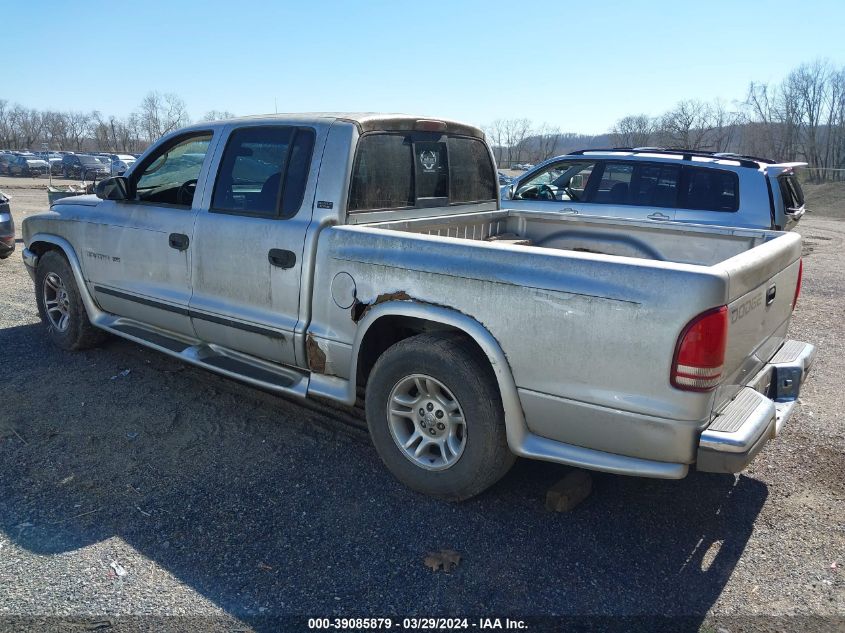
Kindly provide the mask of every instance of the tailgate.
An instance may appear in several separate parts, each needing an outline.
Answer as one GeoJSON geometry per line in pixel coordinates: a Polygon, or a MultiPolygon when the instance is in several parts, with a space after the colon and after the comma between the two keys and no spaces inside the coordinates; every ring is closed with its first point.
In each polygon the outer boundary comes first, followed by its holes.
{"type": "Polygon", "coordinates": [[[793,232],[779,236],[713,267],[727,273],[729,281],[729,325],[722,384],[717,391],[714,406],[716,410],[732,399],[742,386],[746,385],[773,356],[785,341],[799,274],[801,246],[801,238],[793,232]]]}

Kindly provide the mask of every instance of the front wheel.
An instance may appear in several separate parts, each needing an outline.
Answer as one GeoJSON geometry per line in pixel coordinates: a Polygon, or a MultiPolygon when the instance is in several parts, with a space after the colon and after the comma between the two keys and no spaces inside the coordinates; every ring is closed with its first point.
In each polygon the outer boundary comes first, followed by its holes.
{"type": "Polygon", "coordinates": [[[487,361],[466,337],[449,334],[421,334],[394,344],[377,360],[368,381],[366,391],[367,423],[376,449],[389,470],[403,483],[422,493],[452,500],[465,499],[480,493],[500,479],[516,461],[507,444],[504,414],[494,375],[487,361]]]}
{"type": "Polygon", "coordinates": [[[103,340],[106,334],[92,325],[89,320],[70,266],[63,254],[57,251],[47,251],[39,260],[36,272],[36,301],[40,317],[47,327],[48,335],[57,346],[66,350],[79,350],[94,346],[103,340]]]}

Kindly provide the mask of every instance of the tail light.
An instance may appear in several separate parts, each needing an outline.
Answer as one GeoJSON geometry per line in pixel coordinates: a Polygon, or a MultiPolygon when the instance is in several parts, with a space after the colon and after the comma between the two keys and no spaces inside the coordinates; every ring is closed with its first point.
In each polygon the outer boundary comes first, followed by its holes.
{"type": "Polygon", "coordinates": [[[684,328],[679,337],[674,355],[670,380],[672,385],[679,389],[690,391],[709,391],[714,389],[721,381],[725,355],[728,329],[728,310],[725,305],[698,315],[684,328]]]}
{"type": "Polygon", "coordinates": [[[803,269],[803,260],[799,260],[799,269],[798,274],[794,296],[792,304],[792,310],[795,309],[800,292],[802,283],[803,269]]]}

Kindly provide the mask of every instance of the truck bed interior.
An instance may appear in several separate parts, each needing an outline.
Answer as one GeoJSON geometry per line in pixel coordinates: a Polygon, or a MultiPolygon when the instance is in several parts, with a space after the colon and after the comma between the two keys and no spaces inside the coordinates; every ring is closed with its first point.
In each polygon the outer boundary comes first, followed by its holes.
{"type": "Polygon", "coordinates": [[[518,247],[535,247],[602,254],[707,266],[714,265],[777,237],[776,232],[732,227],[719,227],[670,222],[650,223],[615,218],[587,217],[551,212],[505,210],[375,223],[368,225],[374,228],[483,241],[504,243],[518,247]],[[699,233],[700,240],[689,240],[690,233],[699,233]]]}

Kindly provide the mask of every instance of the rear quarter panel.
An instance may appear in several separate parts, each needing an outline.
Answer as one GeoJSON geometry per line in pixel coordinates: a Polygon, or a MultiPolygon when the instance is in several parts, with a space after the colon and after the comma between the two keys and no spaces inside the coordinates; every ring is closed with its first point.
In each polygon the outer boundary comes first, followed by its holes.
{"type": "Polygon", "coordinates": [[[327,371],[347,379],[357,324],[352,309],[339,307],[332,295],[333,279],[344,272],[353,278],[359,312],[372,304],[392,300],[407,300],[447,307],[476,319],[497,339],[507,357],[518,388],[608,408],[678,420],[702,421],[708,419],[713,395],[682,392],[669,386],[669,371],[677,336],[694,314],[724,303],[727,279],[702,267],[583,253],[568,253],[533,247],[514,248],[495,244],[361,227],[327,228],[319,240],[310,332],[327,345],[327,371]]]}

